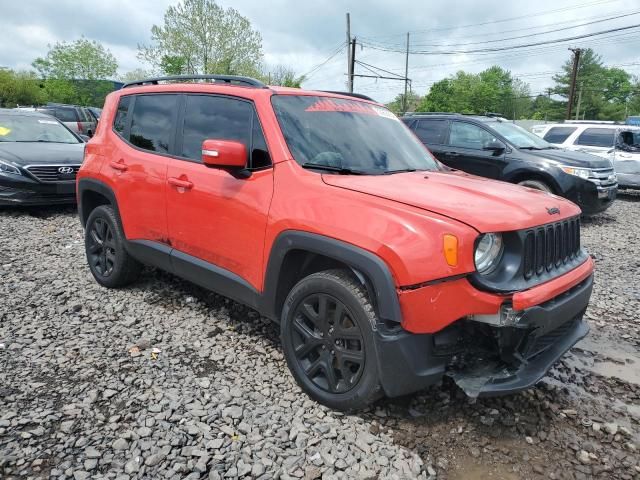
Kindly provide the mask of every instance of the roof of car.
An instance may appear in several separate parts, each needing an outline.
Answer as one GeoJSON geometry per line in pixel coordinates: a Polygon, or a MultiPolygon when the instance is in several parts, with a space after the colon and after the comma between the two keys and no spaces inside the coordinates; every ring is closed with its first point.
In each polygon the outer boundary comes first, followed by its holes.
{"type": "Polygon", "coordinates": [[[51,116],[37,111],[26,110],[20,109],[16,109],[0,108],[0,115],[17,116],[43,117],[47,118],[51,118],[51,116]]]}
{"type": "Polygon", "coordinates": [[[463,114],[452,112],[427,112],[421,113],[415,113],[401,117],[403,119],[408,120],[418,118],[424,119],[429,118],[449,118],[454,117],[460,119],[469,119],[487,123],[492,122],[511,122],[499,114],[495,114],[491,113],[483,115],[479,114],[463,114]]]}
{"type": "Polygon", "coordinates": [[[619,123],[576,123],[570,122],[568,123],[562,123],[544,124],[534,126],[536,127],[546,127],[553,128],[560,127],[577,128],[581,127],[588,128],[592,128],[613,129],[618,130],[622,129],[627,130],[639,130],[640,126],[631,125],[619,123]]]}

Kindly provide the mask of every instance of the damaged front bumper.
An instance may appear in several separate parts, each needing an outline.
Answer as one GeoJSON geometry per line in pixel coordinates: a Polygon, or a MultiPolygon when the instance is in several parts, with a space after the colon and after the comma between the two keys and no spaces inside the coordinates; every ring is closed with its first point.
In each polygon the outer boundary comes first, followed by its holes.
{"type": "Polygon", "coordinates": [[[380,377],[387,396],[397,396],[413,392],[437,382],[445,375],[449,375],[464,392],[471,397],[503,395],[526,389],[539,381],[560,357],[588,333],[589,327],[583,316],[586,310],[593,286],[593,274],[548,301],[515,312],[508,303],[503,305],[498,315],[473,315],[460,319],[437,333],[420,334],[410,333],[405,330],[393,333],[378,332],[377,341],[380,377]]]}

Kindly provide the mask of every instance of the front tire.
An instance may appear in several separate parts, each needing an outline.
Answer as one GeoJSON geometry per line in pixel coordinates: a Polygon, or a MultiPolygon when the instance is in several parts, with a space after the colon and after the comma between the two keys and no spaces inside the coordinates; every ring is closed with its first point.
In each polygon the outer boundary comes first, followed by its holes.
{"type": "Polygon", "coordinates": [[[310,275],[296,284],[286,299],[281,318],[281,338],[286,361],[298,385],[313,399],[331,408],[344,411],[350,411],[364,408],[373,402],[382,394],[377,369],[374,329],[377,318],[365,289],[351,272],[343,270],[328,270],[310,275]]]}
{"type": "Polygon", "coordinates": [[[553,193],[552,189],[544,182],[537,180],[524,180],[517,183],[519,184],[519,185],[530,188],[550,193],[553,193]]]}
{"type": "Polygon", "coordinates": [[[125,239],[112,206],[103,205],[94,209],[87,220],[85,232],[85,250],[90,270],[95,279],[100,285],[110,288],[118,288],[128,285],[137,279],[143,266],[139,262],[129,255],[125,248],[125,239]]]}

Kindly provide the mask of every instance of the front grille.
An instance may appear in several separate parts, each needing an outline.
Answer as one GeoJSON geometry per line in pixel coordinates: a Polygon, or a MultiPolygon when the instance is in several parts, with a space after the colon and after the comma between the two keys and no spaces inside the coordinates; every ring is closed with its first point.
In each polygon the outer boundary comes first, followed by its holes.
{"type": "Polygon", "coordinates": [[[606,187],[613,186],[617,184],[617,180],[615,174],[614,168],[600,168],[598,169],[591,169],[589,180],[597,185],[602,187],[606,187]]]}
{"type": "Polygon", "coordinates": [[[560,267],[575,258],[580,253],[580,222],[578,217],[564,221],[535,228],[526,232],[524,243],[523,266],[523,274],[526,281],[535,276],[539,276],[560,267]]]}
{"type": "Polygon", "coordinates": [[[75,181],[78,172],[80,168],[80,165],[48,165],[46,166],[30,166],[26,168],[36,179],[43,182],[75,181]],[[63,173],[58,170],[61,168],[67,168],[69,167],[73,168],[73,172],[69,173],[63,173]]]}

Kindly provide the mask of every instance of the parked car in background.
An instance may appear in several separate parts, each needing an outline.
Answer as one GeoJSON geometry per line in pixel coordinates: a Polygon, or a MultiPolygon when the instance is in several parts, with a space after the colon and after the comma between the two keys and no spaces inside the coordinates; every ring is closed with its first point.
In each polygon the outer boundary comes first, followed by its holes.
{"type": "Polygon", "coordinates": [[[58,104],[49,104],[42,107],[38,107],[34,110],[52,115],[57,118],[73,131],[90,137],[95,133],[97,121],[87,109],[86,107],[58,104]]]}
{"type": "Polygon", "coordinates": [[[95,118],[96,122],[99,121],[101,114],[102,110],[101,108],[93,107],[86,107],[87,109],[94,118],[95,118]]]}
{"type": "Polygon", "coordinates": [[[85,144],[81,138],[55,118],[40,112],[32,112],[16,109],[0,109],[0,205],[11,205],[22,204],[31,205],[67,203],[75,203],[75,179],[83,158],[85,144]]]}
{"type": "Polygon", "coordinates": [[[268,86],[247,77],[201,75],[153,79],[129,84],[107,96],[105,112],[95,136],[89,142],[77,182],[80,220],[85,230],[85,248],[89,268],[97,283],[108,288],[124,287],[137,279],[143,264],[150,264],[244,303],[279,324],[284,356],[296,382],[314,399],[335,409],[350,410],[366,407],[382,395],[399,396],[422,389],[449,374],[469,396],[506,394],[533,386],[564,353],[589,331],[584,317],[593,285],[593,260],[580,245],[580,208],[563,198],[446,169],[387,108],[370,100],[334,93],[268,86]]]}
{"type": "Polygon", "coordinates": [[[418,114],[401,118],[441,162],[452,168],[476,175],[509,182],[552,193],[566,198],[579,205],[586,216],[606,210],[615,200],[617,192],[617,179],[610,160],[584,153],[560,149],[498,115],[470,116],[446,113],[441,114],[418,114]]]}
{"type": "Polygon", "coordinates": [[[619,188],[640,189],[640,127],[609,122],[586,123],[582,121],[567,121],[563,123],[539,125],[532,128],[534,133],[550,143],[559,147],[588,153],[606,158],[612,162],[618,178],[619,188]]]}

